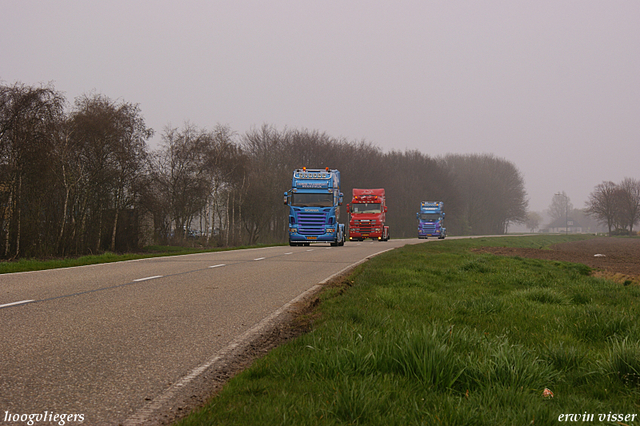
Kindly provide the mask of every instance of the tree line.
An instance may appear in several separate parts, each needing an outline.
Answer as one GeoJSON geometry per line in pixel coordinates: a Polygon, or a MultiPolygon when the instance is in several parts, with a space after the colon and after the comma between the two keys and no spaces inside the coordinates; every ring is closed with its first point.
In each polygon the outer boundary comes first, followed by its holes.
{"type": "MultiPolygon", "coordinates": [[[[435,159],[418,151],[384,151],[369,142],[340,139],[315,130],[277,129],[267,124],[239,135],[227,126],[215,125],[211,130],[186,122],[181,128],[165,127],[160,134],[160,146],[151,150],[149,143],[155,131],[147,127],[139,105],[93,93],[79,96],[72,104],[51,85],[32,86],[19,83],[0,86],[0,258],[62,256],[109,251],[133,251],[151,244],[197,244],[203,246],[232,246],[244,244],[285,242],[287,238],[288,209],[282,204],[282,193],[290,188],[293,170],[300,167],[340,169],[345,203],[350,202],[352,188],[386,188],[389,211],[387,217],[393,237],[414,237],[417,232],[415,215],[422,200],[444,201],[449,234],[504,234],[509,223],[525,221],[527,205],[523,179],[516,167],[507,160],[486,154],[449,155],[435,159]]],[[[341,222],[349,221],[343,204],[341,222]]]]}

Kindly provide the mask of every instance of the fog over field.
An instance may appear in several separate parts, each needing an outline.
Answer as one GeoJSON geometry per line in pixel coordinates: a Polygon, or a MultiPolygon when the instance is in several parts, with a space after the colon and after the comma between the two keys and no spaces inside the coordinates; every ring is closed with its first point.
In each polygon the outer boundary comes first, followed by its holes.
{"type": "Polygon", "coordinates": [[[240,135],[265,123],[279,128],[315,129],[340,139],[369,141],[385,150],[418,150],[433,157],[453,153],[490,153],[513,162],[524,176],[531,210],[545,210],[556,192],[565,191],[574,206],[581,209],[594,186],[606,180],[617,182],[628,176],[638,179],[640,156],[640,2],[558,1],[513,2],[493,0],[479,2],[441,1],[239,1],[131,1],[90,2],[75,0],[53,2],[0,0],[0,83],[52,84],[70,100],[93,91],[115,99],[139,104],[147,125],[157,131],[152,143],[158,144],[165,125],[180,127],[187,121],[201,127],[227,125],[240,135]]]}

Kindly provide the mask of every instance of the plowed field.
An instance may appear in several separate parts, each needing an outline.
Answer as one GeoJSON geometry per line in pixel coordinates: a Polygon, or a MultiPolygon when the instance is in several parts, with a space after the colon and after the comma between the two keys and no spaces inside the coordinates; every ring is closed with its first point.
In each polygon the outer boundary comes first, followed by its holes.
{"type": "Polygon", "coordinates": [[[546,250],[526,248],[496,247],[484,247],[478,251],[509,256],[519,256],[529,258],[564,261],[584,264],[594,269],[593,275],[604,277],[627,284],[631,283],[640,285],[640,238],[613,238],[601,237],[577,242],[565,243],[552,246],[550,250],[546,250]]]}

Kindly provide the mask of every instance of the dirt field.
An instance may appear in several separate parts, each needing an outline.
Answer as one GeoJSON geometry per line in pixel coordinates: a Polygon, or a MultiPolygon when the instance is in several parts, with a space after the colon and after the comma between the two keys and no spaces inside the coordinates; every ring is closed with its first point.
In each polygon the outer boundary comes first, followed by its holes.
{"type": "Polygon", "coordinates": [[[478,251],[502,255],[564,261],[584,264],[594,269],[593,275],[605,277],[623,283],[640,285],[640,239],[634,238],[613,238],[602,237],[582,241],[560,244],[552,246],[552,250],[547,250],[520,248],[496,247],[484,247],[478,251]]]}

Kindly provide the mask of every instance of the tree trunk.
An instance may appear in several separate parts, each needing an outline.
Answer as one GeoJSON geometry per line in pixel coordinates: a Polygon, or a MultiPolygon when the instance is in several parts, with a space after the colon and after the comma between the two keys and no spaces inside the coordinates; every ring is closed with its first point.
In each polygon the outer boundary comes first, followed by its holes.
{"type": "Polygon", "coordinates": [[[6,230],[5,240],[4,255],[6,258],[9,254],[10,244],[10,234],[11,224],[13,213],[13,186],[12,184],[9,190],[9,195],[7,205],[5,209],[4,216],[5,232],[6,230]]]}
{"type": "Polygon", "coordinates": [[[21,228],[21,213],[20,200],[21,196],[22,178],[19,174],[18,181],[18,187],[16,201],[17,228],[16,243],[16,252],[15,257],[17,258],[20,254],[20,250],[21,228]]]}
{"type": "Polygon", "coordinates": [[[98,224],[98,236],[96,246],[96,252],[97,254],[100,250],[101,244],[102,227],[103,211],[104,210],[100,209],[98,224]]]}
{"type": "MultiPolygon", "coordinates": [[[[64,250],[61,247],[61,242],[63,237],[67,216],[67,212],[70,194],[70,190],[67,183],[65,175],[64,179],[65,193],[65,198],[63,208],[63,214],[59,232],[58,237],[57,246],[59,254],[64,254],[64,250]]],[[[63,167],[63,175],[64,173],[64,165],[63,167]]]]}
{"type": "Polygon", "coordinates": [[[110,250],[113,252],[115,251],[115,247],[117,228],[119,212],[119,210],[116,206],[115,213],[115,215],[113,225],[111,240],[110,246],[110,250]]]}
{"type": "Polygon", "coordinates": [[[80,252],[85,252],[87,245],[85,239],[86,230],[87,208],[88,196],[87,198],[86,193],[81,208],[81,215],[82,217],[80,225],[80,233],[77,241],[76,238],[76,231],[75,226],[73,230],[71,239],[76,242],[76,255],[80,252]],[[80,246],[80,248],[77,247],[80,246]]]}
{"type": "Polygon", "coordinates": [[[227,232],[225,245],[228,247],[229,245],[229,233],[231,233],[231,224],[229,216],[229,199],[231,196],[231,191],[227,191],[227,232]]]}

